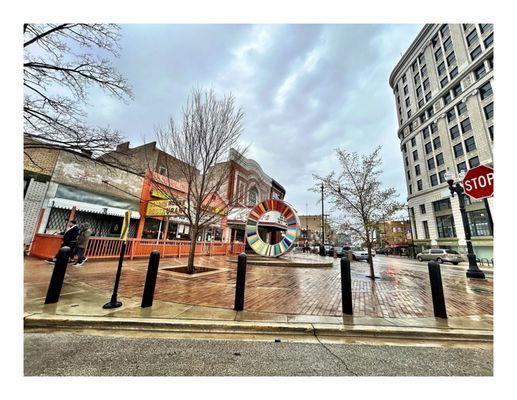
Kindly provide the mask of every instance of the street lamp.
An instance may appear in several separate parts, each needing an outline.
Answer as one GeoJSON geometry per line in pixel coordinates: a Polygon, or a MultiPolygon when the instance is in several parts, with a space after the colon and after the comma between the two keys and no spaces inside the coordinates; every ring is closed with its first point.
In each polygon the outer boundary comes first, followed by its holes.
{"type": "Polygon", "coordinates": [[[485,279],[485,275],[482,270],[478,267],[475,254],[474,253],[471,241],[471,233],[467,215],[465,208],[465,196],[464,190],[460,183],[460,182],[465,175],[465,171],[461,171],[457,181],[455,183],[455,175],[451,172],[448,169],[444,176],[444,177],[448,184],[452,196],[453,198],[455,193],[458,195],[459,205],[467,246],[467,256],[469,264],[469,267],[465,275],[470,278],[474,278],[485,279]]]}

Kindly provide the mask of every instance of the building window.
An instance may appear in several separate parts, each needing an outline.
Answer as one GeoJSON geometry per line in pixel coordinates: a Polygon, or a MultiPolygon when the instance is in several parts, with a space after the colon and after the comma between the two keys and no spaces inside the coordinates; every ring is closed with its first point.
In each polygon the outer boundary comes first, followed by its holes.
{"type": "Polygon", "coordinates": [[[483,100],[492,95],[492,90],[490,82],[487,82],[486,84],[481,87],[480,86],[479,92],[480,90],[480,96],[482,100],[483,100]]]}
{"type": "Polygon", "coordinates": [[[455,113],[453,108],[446,113],[447,119],[447,120],[449,123],[456,119],[456,113],[455,113]]]}
{"type": "Polygon", "coordinates": [[[451,80],[455,78],[458,74],[458,67],[455,67],[455,68],[451,70],[449,74],[450,74],[450,76],[451,80]]]}
{"type": "Polygon", "coordinates": [[[409,94],[408,93],[408,86],[406,86],[408,85],[404,86],[403,90],[405,95],[409,94]]]}
{"type": "Polygon", "coordinates": [[[483,64],[474,70],[474,74],[477,81],[486,75],[486,70],[484,64],[483,64]]]}
{"type": "Polygon", "coordinates": [[[411,110],[408,110],[407,113],[407,118],[410,118],[412,113],[411,110]]]}
{"type": "Polygon", "coordinates": [[[436,123],[434,122],[430,124],[431,133],[434,133],[438,131],[438,128],[436,123]]]}
{"type": "Polygon", "coordinates": [[[454,52],[451,52],[447,58],[446,57],[447,64],[449,67],[453,65],[456,61],[455,54],[454,52]]]}
{"type": "Polygon", "coordinates": [[[440,137],[436,137],[433,141],[433,145],[435,150],[441,147],[441,144],[440,137]]]}
{"type": "Polygon", "coordinates": [[[480,165],[479,158],[480,157],[476,156],[468,160],[470,169],[471,168],[474,168],[479,165],[480,165]]]}
{"type": "Polygon", "coordinates": [[[404,74],[402,77],[402,82],[405,83],[406,81],[406,77],[404,74]]]}
{"type": "Polygon", "coordinates": [[[487,215],[485,210],[478,210],[474,211],[467,212],[468,219],[472,237],[473,236],[491,236],[492,234],[490,231],[487,215]]]}
{"type": "Polygon", "coordinates": [[[413,185],[409,184],[409,194],[412,194],[412,186],[413,185]]]}
{"type": "Polygon", "coordinates": [[[446,53],[448,49],[452,47],[452,41],[450,37],[448,37],[443,44],[443,46],[445,50],[446,53]]]}
{"type": "Polygon", "coordinates": [[[432,96],[431,92],[427,92],[429,93],[426,93],[425,98],[426,101],[429,101],[432,97],[432,96]]]}
{"type": "Polygon", "coordinates": [[[437,185],[438,185],[438,179],[436,174],[434,174],[430,176],[431,186],[433,186],[433,187],[437,185]]]}
{"type": "Polygon", "coordinates": [[[428,159],[427,162],[428,168],[429,170],[433,170],[435,167],[435,162],[434,158],[430,158],[432,159],[428,159]]]}
{"type": "Polygon", "coordinates": [[[413,72],[417,70],[418,66],[416,59],[412,65],[412,68],[413,72]]]}
{"type": "Polygon", "coordinates": [[[424,229],[424,234],[426,239],[429,239],[430,237],[428,223],[427,221],[422,221],[424,229]]]}
{"type": "Polygon", "coordinates": [[[426,214],[426,209],[425,204],[421,204],[420,207],[420,213],[422,214],[426,214]]]}
{"type": "Polygon", "coordinates": [[[410,181],[411,179],[410,171],[409,170],[405,173],[407,173],[407,180],[410,181]]]}
{"type": "Polygon", "coordinates": [[[430,135],[429,130],[430,130],[428,125],[427,127],[422,130],[422,134],[424,139],[428,138],[430,135]]]}
{"type": "Polygon", "coordinates": [[[472,128],[470,120],[470,118],[466,118],[465,120],[461,121],[460,125],[463,133],[469,132],[472,128]]]}
{"type": "Polygon", "coordinates": [[[429,78],[427,78],[423,81],[422,85],[423,83],[424,90],[426,90],[430,87],[429,78]]]}
{"type": "Polygon", "coordinates": [[[461,142],[453,147],[454,154],[456,158],[462,156],[464,154],[463,150],[463,146],[461,142]]]}
{"type": "Polygon", "coordinates": [[[439,172],[439,179],[440,183],[444,183],[445,181],[445,172],[447,171],[443,170],[439,172]]]}
{"type": "Polygon", "coordinates": [[[441,48],[439,48],[435,51],[434,56],[435,54],[435,59],[437,62],[441,58],[443,54],[441,48]]]}
{"type": "Polygon", "coordinates": [[[455,98],[459,96],[458,95],[462,93],[461,84],[457,84],[452,90],[453,94],[455,98]]]}
{"type": "Polygon", "coordinates": [[[433,208],[435,212],[442,211],[446,210],[451,209],[451,205],[449,197],[444,199],[433,202],[433,208]]]}
{"type": "Polygon", "coordinates": [[[487,120],[491,119],[493,116],[493,102],[484,107],[484,111],[485,117],[487,120]]]}
{"type": "Polygon", "coordinates": [[[494,129],[493,125],[488,128],[490,137],[493,142],[494,139],[493,135],[494,133],[494,129]]]}
{"type": "Polygon", "coordinates": [[[414,137],[412,138],[411,139],[411,145],[414,147],[416,144],[416,138],[414,137]]]}
{"type": "Polygon", "coordinates": [[[414,161],[418,160],[418,152],[419,151],[415,150],[413,152],[413,159],[414,161]]]}
{"type": "Polygon", "coordinates": [[[479,24],[479,26],[481,33],[483,33],[488,30],[492,29],[492,24],[479,24]]]}
{"type": "Polygon", "coordinates": [[[423,181],[419,180],[417,182],[417,187],[420,192],[422,189],[422,182],[423,181]]]}
{"type": "Polygon", "coordinates": [[[457,105],[457,109],[458,115],[462,115],[463,113],[467,111],[467,106],[466,102],[461,102],[457,105]]]}
{"type": "Polygon", "coordinates": [[[443,153],[441,153],[436,156],[436,165],[439,166],[443,164],[444,164],[444,162],[443,153]]]}
{"type": "Polygon", "coordinates": [[[422,70],[420,71],[422,76],[426,76],[427,74],[427,69],[426,65],[422,65],[424,66],[420,69],[422,70]]]}
{"type": "Polygon", "coordinates": [[[426,154],[428,154],[432,152],[432,146],[431,142],[429,142],[425,144],[425,148],[426,154]]]}
{"type": "Polygon", "coordinates": [[[465,144],[466,152],[470,152],[476,150],[476,146],[475,141],[473,136],[465,140],[465,144]]]}
{"type": "Polygon", "coordinates": [[[476,30],[473,30],[467,35],[466,40],[469,47],[478,42],[479,40],[476,30]]]}
{"type": "Polygon", "coordinates": [[[458,137],[459,137],[459,127],[456,125],[450,129],[450,135],[452,141],[458,137]]]}
{"type": "Polygon", "coordinates": [[[254,187],[250,189],[248,196],[248,204],[253,206],[257,204],[259,201],[259,195],[258,191],[256,187],[254,187]]]}
{"type": "Polygon", "coordinates": [[[448,92],[444,97],[443,95],[443,100],[445,105],[449,104],[452,100],[452,96],[450,92],[448,92]]]}
{"type": "Polygon", "coordinates": [[[447,84],[449,80],[448,77],[443,78],[440,82],[441,88],[444,88],[447,84]]]}
{"type": "Polygon", "coordinates": [[[449,32],[449,28],[447,24],[444,24],[440,29],[440,31],[442,35],[442,37],[445,37],[449,32]]]}
{"type": "Polygon", "coordinates": [[[410,105],[410,99],[409,97],[405,99],[405,103],[406,107],[409,107],[410,105]]]}
{"type": "Polygon", "coordinates": [[[474,60],[482,53],[481,46],[477,46],[470,54],[472,60],[474,60]]]}
{"type": "Polygon", "coordinates": [[[420,86],[418,86],[416,90],[417,97],[421,97],[422,95],[422,87],[420,86]]]}
{"type": "Polygon", "coordinates": [[[441,75],[446,71],[445,63],[443,61],[442,63],[438,65],[437,70],[438,70],[438,74],[441,75]]]}
{"type": "Polygon", "coordinates": [[[434,113],[433,107],[430,107],[426,110],[426,114],[429,119],[434,113]]]}
{"type": "Polygon", "coordinates": [[[484,41],[484,44],[486,48],[490,47],[493,43],[493,34],[489,35],[484,41]]]}
{"type": "Polygon", "coordinates": [[[419,176],[421,174],[420,165],[416,165],[415,168],[415,172],[416,176],[419,176]]]}
{"type": "Polygon", "coordinates": [[[437,228],[438,232],[438,236],[441,238],[449,238],[456,237],[453,215],[447,215],[445,216],[440,216],[436,217],[437,228]]]}
{"type": "Polygon", "coordinates": [[[159,174],[165,176],[167,176],[167,168],[165,166],[161,165],[160,164],[158,171],[159,174]]]}
{"type": "Polygon", "coordinates": [[[409,164],[408,159],[409,158],[405,157],[405,163],[407,167],[409,164]]]}
{"type": "Polygon", "coordinates": [[[462,162],[458,164],[457,165],[457,169],[458,173],[461,173],[463,171],[467,172],[467,167],[466,162],[462,161],[464,162],[462,162]]]}

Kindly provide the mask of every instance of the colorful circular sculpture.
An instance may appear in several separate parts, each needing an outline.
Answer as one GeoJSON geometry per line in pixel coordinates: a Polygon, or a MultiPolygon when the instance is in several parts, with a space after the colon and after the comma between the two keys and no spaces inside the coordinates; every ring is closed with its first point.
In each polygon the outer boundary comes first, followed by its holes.
{"type": "Polygon", "coordinates": [[[293,207],[281,200],[273,199],[268,199],[257,204],[250,212],[247,220],[246,229],[246,235],[247,241],[252,249],[259,255],[270,257],[278,257],[292,249],[296,240],[300,234],[300,224],[299,219],[293,207]],[[286,223],[287,229],[281,241],[276,244],[270,244],[263,241],[258,234],[259,221],[263,215],[271,211],[277,211],[282,216],[286,223]]]}

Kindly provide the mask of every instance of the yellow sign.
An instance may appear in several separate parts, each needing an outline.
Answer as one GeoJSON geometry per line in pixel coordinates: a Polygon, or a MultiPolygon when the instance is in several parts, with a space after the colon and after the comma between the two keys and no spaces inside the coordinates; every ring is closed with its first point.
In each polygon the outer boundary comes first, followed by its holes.
{"type": "Polygon", "coordinates": [[[156,197],[163,199],[169,199],[170,197],[169,195],[162,190],[160,189],[152,189],[151,192],[151,196],[156,197]]]}
{"type": "Polygon", "coordinates": [[[159,217],[177,215],[181,212],[178,206],[174,204],[171,200],[155,200],[153,201],[149,201],[147,205],[146,216],[153,217],[159,217]]]}
{"type": "Polygon", "coordinates": [[[127,241],[128,237],[130,221],[131,216],[131,212],[130,210],[126,210],[124,217],[124,219],[120,235],[120,239],[124,241],[127,241]]]}

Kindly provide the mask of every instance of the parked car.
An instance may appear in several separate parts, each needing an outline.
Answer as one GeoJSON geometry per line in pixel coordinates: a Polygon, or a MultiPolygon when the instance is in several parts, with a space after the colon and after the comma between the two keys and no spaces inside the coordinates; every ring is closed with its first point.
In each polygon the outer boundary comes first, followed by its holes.
{"type": "Polygon", "coordinates": [[[352,254],[352,259],[356,261],[360,261],[362,260],[367,261],[368,259],[368,252],[360,248],[352,248],[346,252],[348,253],[348,252],[352,254]]]}
{"type": "Polygon", "coordinates": [[[335,254],[336,252],[336,257],[338,257],[340,258],[344,256],[344,252],[345,252],[343,247],[341,246],[334,246],[335,254]]]}
{"type": "Polygon", "coordinates": [[[435,261],[439,263],[445,262],[449,262],[455,265],[458,265],[458,263],[463,261],[462,257],[457,251],[450,249],[429,249],[417,254],[417,261],[435,261]]]}

